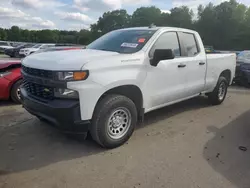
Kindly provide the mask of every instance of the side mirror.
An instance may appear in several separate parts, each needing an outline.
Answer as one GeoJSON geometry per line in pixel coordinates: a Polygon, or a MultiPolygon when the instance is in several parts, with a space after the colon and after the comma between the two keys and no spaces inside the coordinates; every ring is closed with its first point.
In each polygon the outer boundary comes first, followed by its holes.
{"type": "Polygon", "coordinates": [[[172,49],[156,49],[154,53],[153,58],[150,63],[151,65],[156,67],[161,60],[167,60],[174,59],[175,57],[174,53],[173,53],[172,49]]]}

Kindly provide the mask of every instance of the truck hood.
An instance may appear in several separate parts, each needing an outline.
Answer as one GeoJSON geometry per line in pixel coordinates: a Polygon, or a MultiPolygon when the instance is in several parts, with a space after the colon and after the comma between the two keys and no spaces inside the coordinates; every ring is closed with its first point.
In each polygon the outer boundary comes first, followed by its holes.
{"type": "Polygon", "coordinates": [[[105,58],[113,56],[118,55],[120,54],[116,52],[110,52],[97,50],[87,49],[79,49],[81,50],[63,51],[56,51],[31,54],[31,55],[23,59],[23,60],[22,64],[28,67],[37,68],[37,69],[52,70],[81,70],[82,66],[87,63],[91,61],[96,59],[100,59],[102,62],[105,58]]]}

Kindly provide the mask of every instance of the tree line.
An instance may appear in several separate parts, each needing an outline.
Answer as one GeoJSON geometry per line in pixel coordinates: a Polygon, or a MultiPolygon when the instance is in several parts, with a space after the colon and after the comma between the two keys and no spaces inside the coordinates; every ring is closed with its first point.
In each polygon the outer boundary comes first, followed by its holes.
{"type": "Polygon", "coordinates": [[[135,10],[132,15],[128,14],[126,10],[117,10],[106,12],[99,18],[97,22],[91,25],[89,30],[83,29],[79,31],[49,30],[37,30],[39,31],[22,29],[16,26],[13,26],[9,29],[0,28],[0,40],[31,42],[37,43],[38,42],[45,43],[49,42],[54,43],[68,43],[81,44],[85,45],[89,43],[107,32],[117,29],[129,27],[149,26],[149,25],[154,24],[158,26],[166,26],[187,28],[195,30],[199,32],[205,44],[221,50],[239,50],[250,49],[250,8],[243,4],[238,3],[236,0],[231,0],[228,2],[224,2],[216,6],[211,3],[206,6],[200,5],[195,13],[188,6],[177,7],[170,10],[171,13],[164,13],[158,8],[154,6],[148,7],[142,7],[135,10]]]}

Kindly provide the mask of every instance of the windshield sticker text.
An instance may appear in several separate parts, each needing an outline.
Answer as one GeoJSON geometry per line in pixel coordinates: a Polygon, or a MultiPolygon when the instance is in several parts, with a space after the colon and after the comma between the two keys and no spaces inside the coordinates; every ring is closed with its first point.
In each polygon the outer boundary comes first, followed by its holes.
{"type": "Polygon", "coordinates": [[[121,47],[134,48],[136,48],[138,45],[139,44],[133,43],[122,43],[121,47]]]}

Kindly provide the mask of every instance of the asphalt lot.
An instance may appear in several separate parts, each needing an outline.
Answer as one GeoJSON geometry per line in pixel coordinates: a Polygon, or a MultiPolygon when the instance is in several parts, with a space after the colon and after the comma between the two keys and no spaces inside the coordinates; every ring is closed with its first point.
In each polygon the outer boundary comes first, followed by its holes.
{"type": "Polygon", "coordinates": [[[210,106],[205,98],[200,97],[158,110],[148,114],[144,124],[138,126],[137,130],[127,144],[119,148],[111,150],[104,150],[90,140],[80,141],[67,137],[28,114],[22,107],[8,102],[0,102],[0,188],[10,188],[14,187],[23,188],[110,188],[114,187],[125,188],[151,188],[155,187],[178,188],[250,188],[250,182],[250,90],[232,87],[224,103],[219,106],[210,106]],[[247,151],[240,150],[239,146],[246,146],[247,151]]]}

